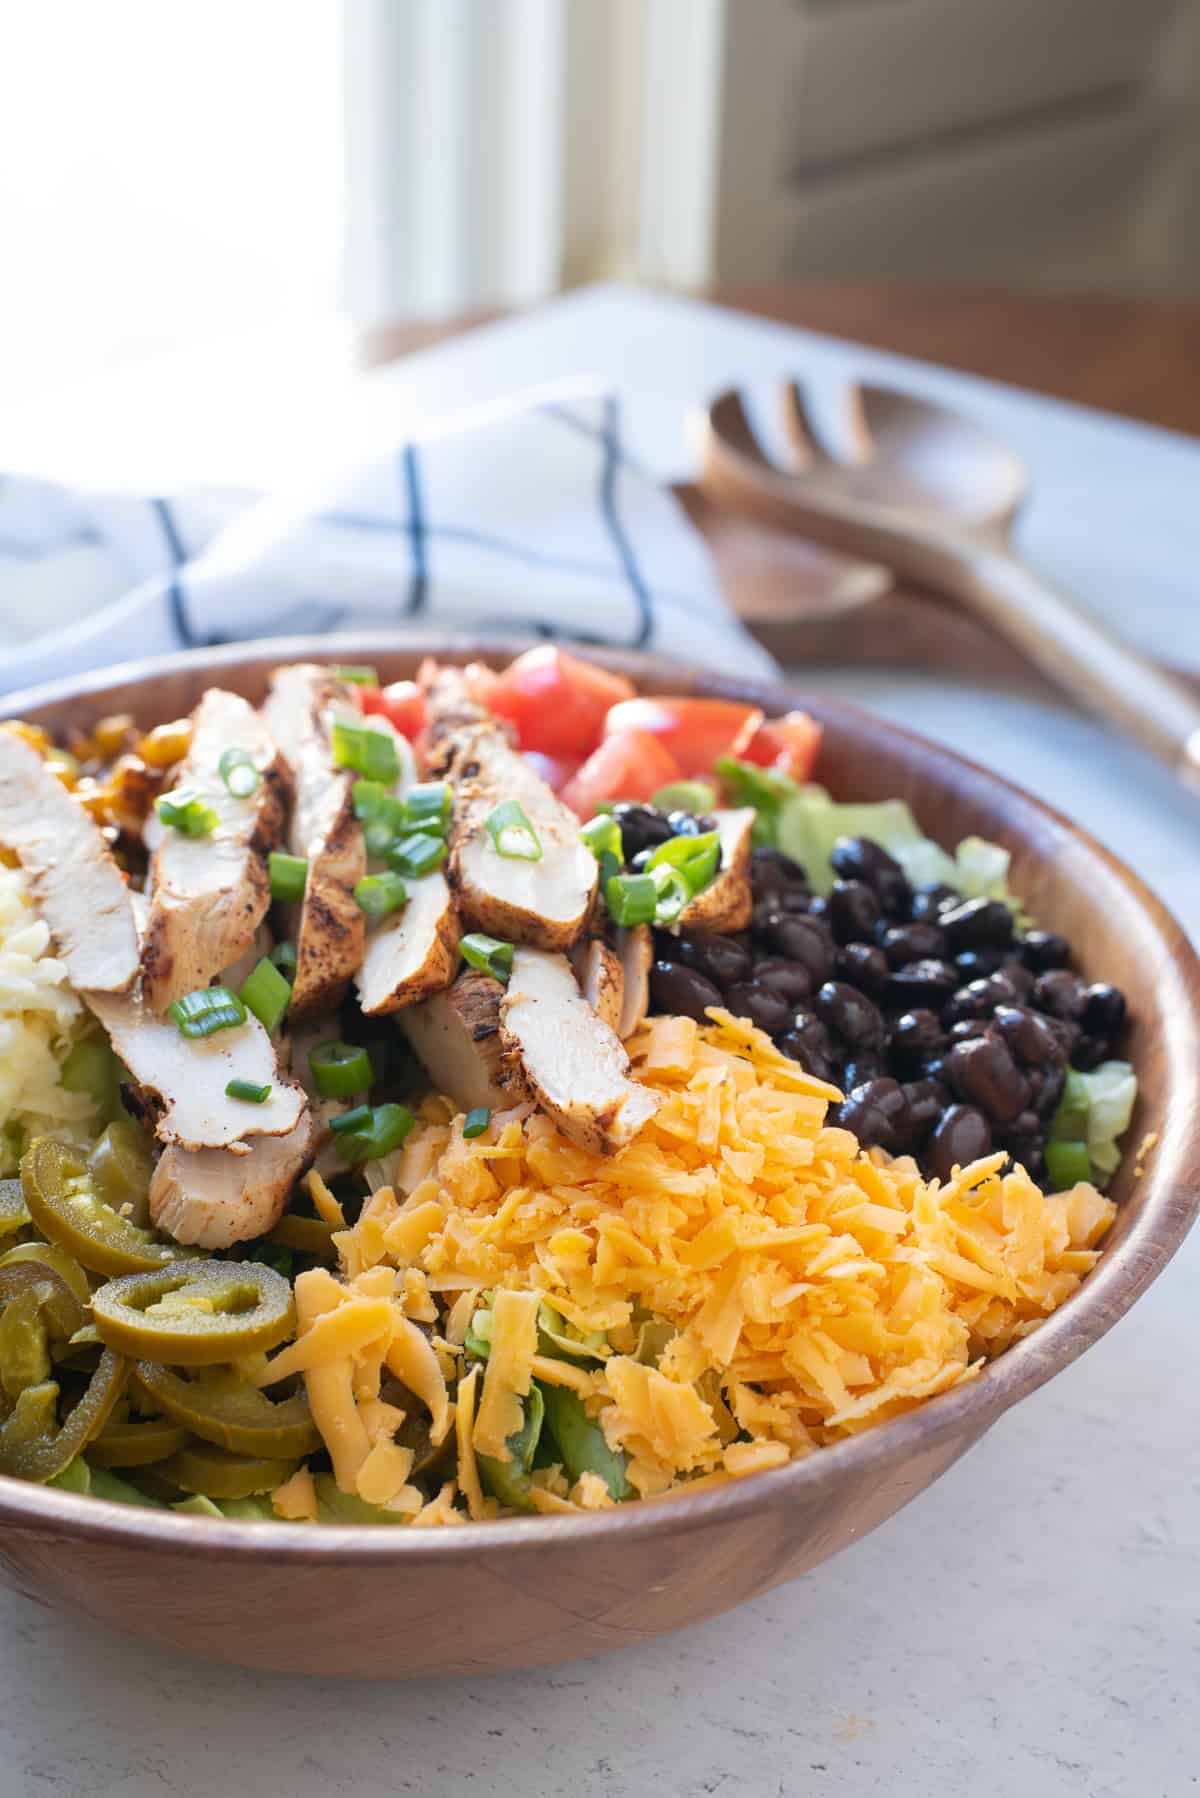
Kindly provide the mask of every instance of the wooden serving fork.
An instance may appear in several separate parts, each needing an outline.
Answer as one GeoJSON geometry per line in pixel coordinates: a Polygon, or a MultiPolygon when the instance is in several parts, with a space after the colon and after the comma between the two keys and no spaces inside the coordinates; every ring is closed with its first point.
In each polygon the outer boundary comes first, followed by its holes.
{"type": "Polygon", "coordinates": [[[1011,528],[1029,485],[1024,465],[1005,446],[973,422],[915,396],[867,385],[852,385],[843,393],[838,445],[834,448],[812,397],[797,381],[781,384],[783,422],[793,465],[784,469],[762,448],[739,391],[721,393],[701,416],[701,490],[710,502],[786,529],[847,555],[868,559],[959,604],[1021,651],[1056,687],[1162,759],[1194,791],[1200,794],[1200,705],[1184,686],[1110,631],[1072,596],[1042,580],[1011,546],[1011,528]]]}

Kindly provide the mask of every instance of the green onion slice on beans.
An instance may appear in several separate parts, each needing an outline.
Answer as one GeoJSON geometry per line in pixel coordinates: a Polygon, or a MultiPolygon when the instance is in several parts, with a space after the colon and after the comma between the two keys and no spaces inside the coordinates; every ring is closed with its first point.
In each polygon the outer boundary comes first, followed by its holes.
{"type": "Polygon", "coordinates": [[[155,803],[156,814],[162,823],[189,837],[198,838],[210,835],[220,821],[216,810],[194,789],[181,787],[159,797],[155,803]]]}
{"type": "Polygon", "coordinates": [[[289,981],[293,981],[298,965],[298,952],[296,944],[286,940],[276,945],[270,952],[269,959],[289,981]]]}
{"type": "Polygon", "coordinates": [[[339,767],[356,771],[372,781],[394,783],[400,772],[400,760],[395,740],[390,734],[343,721],[336,721],[333,726],[331,737],[334,763],[339,767]]]}
{"type": "Polygon", "coordinates": [[[424,832],[418,832],[403,837],[391,846],[387,853],[387,858],[392,868],[401,875],[415,879],[433,871],[446,859],[447,849],[445,841],[438,836],[424,832]]]}
{"type": "Polygon", "coordinates": [[[395,872],[386,871],[378,875],[366,875],[356,883],[353,889],[354,899],[361,910],[371,919],[382,919],[405,905],[408,898],[407,888],[402,877],[395,872]]]}
{"type": "Polygon", "coordinates": [[[470,966],[506,983],[512,971],[514,951],[513,945],[481,933],[470,933],[462,938],[459,948],[462,958],[470,966]]]}
{"type": "Polygon", "coordinates": [[[624,862],[624,852],[621,826],[615,818],[607,814],[599,813],[582,827],[580,834],[582,842],[602,863],[605,857],[613,858],[616,864],[615,873],[624,862]]]}
{"type": "Polygon", "coordinates": [[[402,802],[406,822],[416,830],[444,835],[449,823],[452,807],[452,795],[448,782],[435,782],[419,783],[410,788],[402,802]]]}
{"type": "Polygon", "coordinates": [[[1087,1144],[1081,1141],[1049,1140],[1045,1149],[1045,1162],[1051,1190],[1058,1192],[1065,1191],[1084,1181],[1088,1181],[1093,1177],[1087,1144]]]}
{"type": "Polygon", "coordinates": [[[670,924],[678,918],[692,897],[691,889],[682,871],[661,863],[650,875],[656,890],[654,921],[661,925],[670,924]]]}
{"type": "Polygon", "coordinates": [[[376,1107],[359,1106],[330,1123],[341,1158],[351,1164],[382,1158],[401,1146],[414,1126],[415,1118],[405,1106],[389,1102],[376,1107]]]}
{"type": "MultiPolygon", "coordinates": [[[[327,1099],[342,1099],[368,1090],[373,1081],[373,1072],[369,1054],[365,1048],[338,1041],[328,1041],[313,1049],[309,1055],[309,1067],[319,1095],[327,1099]]],[[[346,1119],[354,1113],[332,1121],[334,1132],[357,1126],[347,1124],[346,1119]]],[[[356,1109],[361,1114],[366,1114],[369,1108],[361,1106],[356,1109]]]]}
{"type": "Polygon", "coordinates": [[[222,986],[215,985],[192,991],[170,1005],[167,1013],[177,1024],[182,1035],[191,1039],[205,1038],[221,1030],[242,1025],[246,1021],[247,1009],[241,998],[222,986]]]}
{"type": "Polygon", "coordinates": [[[231,746],[222,752],[218,764],[218,771],[228,791],[236,798],[246,798],[253,794],[259,785],[259,772],[253,757],[246,749],[231,746]]]}
{"type": "Polygon", "coordinates": [[[271,897],[282,902],[296,902],[303,898],[307,880],[308,864],[307,859],[279,851],[271,851],[268,857],[268,865],[271,897]]]}
{"type": "Polygon", "coordinates": [[[264,957],[257,963],[241,989],[240,998],[246,1008],[253,1013],[269,1034],[274,1032],[281,1022],[289,1004],[292,990],[286,978],[269,958],[264,957]]]}
{"type": "Polygon", "coordinates": [[[257,1104],[265,1103],[272,1089],[270,1084],[258,1084],[244,1079],[234,1078],[227,1083],[225,1090],[226,1096],[236,1100],[257,1104]]]}
{"type": "Polygon", "coordinates": [[[467,1113],[464,1121],[463,1136],[469,1139],[473,1139],[483,1135],[489,1126],[491,1117],[490,1108],[486,1107],[475,1107],[467,1113]]]}
{"type": "Polygon", "coordinates": [[[532,824],[520,803],[514,799],[499,804],[486,819],[486,828],[498,853],[510,859],[537,861],[542,858],[542,847],[532,824]]]}
{"type": "Polygon", "coordinates": [[[606,881],[605,894],[608,910],[615,923],[622,926],[654,922],[659,900],[658,890],[653,874],[613,875],[606,881]]]}
{"type": "Polygon", "coordinates": [[[347,684],[369,686],[377,686],[379,682],[377,669],[369,665],[348,664],[350,665],[335,665],[333,672],[336,678],[347,684]]]}

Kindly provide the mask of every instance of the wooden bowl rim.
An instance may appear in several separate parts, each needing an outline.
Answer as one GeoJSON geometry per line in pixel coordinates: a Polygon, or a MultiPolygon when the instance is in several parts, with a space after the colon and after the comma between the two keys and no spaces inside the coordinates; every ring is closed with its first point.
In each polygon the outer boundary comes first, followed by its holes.
{"type": "MultiPolygon", "coordinates": [[[[230,1555],[279,1565],[322,1561],[431,1567],[496,1550],[522,1557],[543,1552],[549,1543],[600,1546],[631,1535],[643,1539],[709,1529],[761,1511],[823,1484],[834,1488],[846,1468],[862,1478],[930,1450],[945,1437],[976,1438],[1009,1408],[1070,1364],[1114,1325],[1166,1266],[1200,1212],[1200,1182],[1190,1189],[1189,1165],[1200,1159],[1200,1109],[1188,1097],[1200,1089],[1200,962],[1176,920],[1135,873],[1081,827],[1018,785],[948,748],[844,701],[805,695],[791,682],[727,678],[704,668],[645,654],[586,646],[581,653],[648,686],[750,700],[773,714],[801,704],[823,720],[845,724],[880,743],[914,750],[968,776],[976,791],[1007,800],[1080,843],[1126,891],[1155,942],[1158,981],[1178,1002],[1161,1008],[1169,1029],[1171,1102],[1146,1180],[1149,1184],[1141,1213],[1122,1240],[1061,1308],[972,1379],[910,1411],[779,1469],[688,1496],[654,1499],[580,1517],[520,1518],[435,1530],[200,1519],[87,1498],[0,1475],[0,1519],[10,1528],[58,1538],[147,1545],[183,1558],[230,1555]]],[[[208,676],[232,667],[305,659],[365,662],[393,656],[503,661],[540,640],[408,631],[255,640],[126,663],[0,696],[0,716],[28,716],[36,710],[202,666],[208,676]]]]}

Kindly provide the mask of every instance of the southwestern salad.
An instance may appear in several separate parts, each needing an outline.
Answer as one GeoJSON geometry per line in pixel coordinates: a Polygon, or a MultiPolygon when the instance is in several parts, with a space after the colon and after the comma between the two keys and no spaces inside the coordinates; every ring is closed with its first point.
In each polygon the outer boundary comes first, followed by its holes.
{"type": "Polygon", "coordinates": [[[382,687],[369,667],[279,666],[262,707],[212,687],[189,717],[144,731],[121,715],[61,744],[21,721],[0,726],[0,1472],[101,1497],[204,1516],[434,1526],[522,1513],[570,1514],[712,1486],[807,1455],[965,1380],[1064,1301],[1094,1263],[1116,1208],[1105,1195],[1137,1089],[1121,1050],[1124,996],[1073,971],[1072,946],[1027,917],[1007,886],[1008,854],[977,838],[948,849],[927,838],[904,803],[838,804],[819,785],[820,725],[720,699],[637,695],[628,680],[547,646],[503,670],[426,665],[417,679],[382,687]]]}

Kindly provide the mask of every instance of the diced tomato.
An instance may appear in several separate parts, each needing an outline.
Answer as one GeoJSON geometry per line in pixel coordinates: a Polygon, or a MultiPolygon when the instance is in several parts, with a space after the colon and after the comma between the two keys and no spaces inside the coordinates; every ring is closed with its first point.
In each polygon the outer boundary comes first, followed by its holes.
{"type": "Polygon", "coordinates": [[[606,735],[622,734],[631,730],[653,735],[675,758],[682,778],[710,775],[719,756],[742,753],[742,746],[762,726],[763,714],[758,708],[726,700],[680,697],[633,698],[611,708],[605,724],[606,735]]]}
{"type": "Polygon", "coordinates": [[[491,711],[515,724],[520,747],[556,757],[583,759],[598,745],[610,707],[630,698],[634,690],[631,681],[572,656],[550,644],[522,653],[498,678],[487,700],[491,711]]]}
{"type": "Polygon", "coordinates": [[[549,756],[537,751],[524,751],[524,757],[534,770],[551,788],[555,793],[560,793],[576,773],[581,764],[578,758],[564,758],[549,756]]]}
{"type": "Polygon", "coordinates": [[[822,736],[822,726],[804,711],[793,711],[761,725],[740,751],[743,758],[787,775],[800,784],[810,779],[819,752],[822,736]]]}
{"type": "Polygon", "coordinates": [[[607,737],[588,758],[562,791],[561,798],[585,820],[593,816],[599,803],[624,799],[647,801],[658,788],[681,777],[682,771],[676,759],[657,737],[645,731],[629,730],[607,737]]]}
{"type": "Polygon", "coordinates": [[[385,688],[365,687],[360,689],[360,699],[363,711],[368,714],[379,714],[385,716],[398,732],[411,741],[419,735],[426,724],[426,711],[424,693],[415,681],[407,680],[395,682],[385,688]]]}

